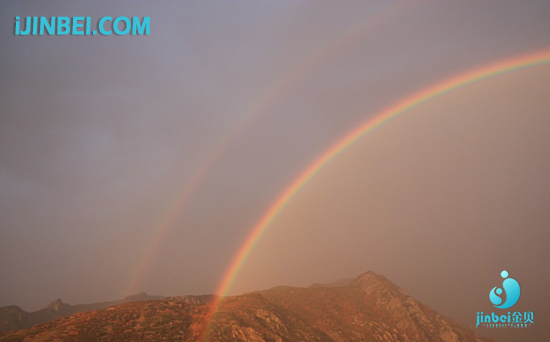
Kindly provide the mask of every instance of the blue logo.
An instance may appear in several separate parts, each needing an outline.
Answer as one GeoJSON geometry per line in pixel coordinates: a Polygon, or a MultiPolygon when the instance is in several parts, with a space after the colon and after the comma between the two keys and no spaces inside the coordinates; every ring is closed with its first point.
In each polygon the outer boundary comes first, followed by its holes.
{"type": "MultiPolygon", "coordinates": [[[[534,313],[530,311],[518,312],[520,311],[512,312],[512,311],[496,313],[495,312],[485,313],[482,311],[478,311],[476,319],[477,323],[476,328],[481,324],[483,327],[490,328],[527,328],[534,324],[534,313]]],[[[494,307],[501,309],[509,308],[516,304],[519,299],[521,291],[519,284],[515,279],[507,277],[509,276],[508,272],[505,270],[501,272],[501,276],[503,279],[502,288],[494,287],[490,292],[489,297],[494,307]],[[505,300],[503,304],[503,293],[505,296],[505,300]]]]}
{"type": "Polygon", "coordinates": [[[513,306],[518,300],[520,296],[521,290],[519,284],[516,280],[512,278],[508,278],[509,273],[505,270],[501,272],[501,276],[505,279],[502,284],[504,291],[500,288],[494,287],[489,294],[490,300],[496,308],[503,309],[509,308],[513,306]],[[499,296],[504,292],[506,295],[506,302],[502,303],[503,299],[499,296]]]}

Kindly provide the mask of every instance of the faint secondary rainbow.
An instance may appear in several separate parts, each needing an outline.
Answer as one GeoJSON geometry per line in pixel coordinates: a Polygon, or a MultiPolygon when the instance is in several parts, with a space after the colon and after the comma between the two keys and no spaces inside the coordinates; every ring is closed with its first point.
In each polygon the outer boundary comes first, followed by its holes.
{"type": "Polygon", "coordinates": [[[178,219],[183,213],[192,196],[200,186],[219,158],[239,133],[246,127],[263,111],[273,104],[275,100],[291,89],[292,84],[319,65],[329,56],[354,41],[357,36],[377,27],[381,24],[390,21],[417,4],[407,2],[402,4],[396,4],[382,10],[371,18],[367,18],[336,39],[310,55],[288,71],[251,105],[240,117],[235,124],[230,127],[198,165],[190,180],[182,186],[177,196],[168,207],[160,216],[160,221],[154,229],[144,251],[137,262],[134,270],[126,287],[123,291],[124,296],[138,292],[138,287],[144,278],[164,240],[178,219]]]}
{"type": "MultiPolygon", "coordinates": [[[[451,78],[436,84],[400,101],[366,121],[358,127],[354,129],[325,151],[310,165],[281,193],[256,224],[231,261],[217,290],[217,294],[221,297],[226,295],[245,261],[263,234],[281,211],[292,199],[322,168],[361,138],[381,126],[411,109],[440,96],[476,82],[518,70],[550,63],[550,50],[544,50],[494,63],[451,78]]],[[[218,308],[219,302],[214,305],[214,313],[218,308]]]]}

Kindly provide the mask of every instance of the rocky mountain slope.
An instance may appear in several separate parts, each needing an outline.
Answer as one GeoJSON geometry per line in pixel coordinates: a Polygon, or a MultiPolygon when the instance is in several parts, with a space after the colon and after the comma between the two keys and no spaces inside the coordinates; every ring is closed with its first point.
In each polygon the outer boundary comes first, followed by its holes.
{"type": "Polygon", "coordinates": [[[64,303],[60,298],[52,302],[45,308],[32,312],[28,312],[15,305],[11,306],[0,307],[0,334],[5,332],[27,328],[37,324],[50,321],[77,313],[101,309],[124,303],[162,299],[164,296],[152,296],[145,293],[141,293],[136,295],[126,297],[120,300],[87,304],[82,304],[72,305],[64,303]]]}
{"type": "Polygon", "coordinates": [[[384,277],[368,271],[345,286],[330,286],[316,285],[305,288],[289,287],[284,286],[237,296],[223,298],[210,326],[208,322],[212,307],[212,297],[205,297],[200,300],[186,300],[181,297],[173,297],[154,301],[127,303],[104,309],[74,315],[1,336],[0,341],[122,341],[201,341],[205,336],[207,341],[217,342],[240,341],[305,341],[321,341],[334,342],[347,341],[406,342],[410,341],[467,342],[487,342],[492,340],[478,336],[472,329],[444,317],[432,309],[418,302],[384,277]]]}

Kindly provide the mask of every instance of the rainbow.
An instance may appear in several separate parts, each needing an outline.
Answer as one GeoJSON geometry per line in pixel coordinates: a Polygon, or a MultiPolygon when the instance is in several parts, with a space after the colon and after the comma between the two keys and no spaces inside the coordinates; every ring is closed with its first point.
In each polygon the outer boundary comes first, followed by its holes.
{"type": "Polygon", "coordinates": [[[332,54],[340,51],[347,45],[351,43],[360,35],[377,27],[381,24],[392,20],[416,5],[407,2],[402,4],[395,4],[375,14],[373,18],[368,18],[353,27],[337,39],[327,44],[304,59],[280,78],[247,109],[236,122],[218,141],[202,161],[197,164],[199,165],[188,182],[178,191],[178,195],[160,216],[160,221],[154,229],[149,240],[132,273],[128,284],[122,292],[123,296],[134,294],[138,292],[138,288],[146,274],[163,242],[177,221],[183,214],[192,196],[200,186],[225,150],[235,138],[241,132],[263,111],[273,104],[275,100],[291,89],[292,84],[313,69],[317,67],[332,54]]]}
{"type": "MultiPolygon", "coordinates": [[[[305,185],[326,165],[364,136],[408,111],[438,97],[474,83],[511,72],[532,67],[550,63],[550,49],[528,54],[491,64],[451,78],[436,84],[400,101],[367,120],[342,138],[325,151],[310,165],[296,177],[288,187],[281,193],[256,224],[233,258],[222,279],[217,291],[220,298],[226,295],[244,263],[264,233],[282,210],[305,185]]],[[[213,314],[217,311],[220,301],[219,299],[213,308],[213,314]]]]}

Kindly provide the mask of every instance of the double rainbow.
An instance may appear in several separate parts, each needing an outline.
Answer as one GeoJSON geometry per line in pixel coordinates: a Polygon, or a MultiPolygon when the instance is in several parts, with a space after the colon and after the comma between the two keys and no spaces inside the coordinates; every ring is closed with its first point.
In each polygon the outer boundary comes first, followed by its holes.
{"type": "Polygon", "coordinates": [[[357,37],[377,28],[386,22],[391,21],[417,4],[406,2],[389,6],[378,13],[354,26],[342,36],[324,46],[319,50],[310,55],[288,71],[251,105],[219,140],[212,149],[198,165],[190,180],[183,185],[177,196],[164,212],[160,215],[161,219],[154,229],[152,235],[139,259],[127,285],[123,292],[124,296],[136,293],[153,262],[164,241],[174,227],[177,221],[184,213],[188,204],[209,173],[213,168],[222,154],[238,135],[255,119],[263,112],[274,104],[276,100],[286,94],[299,79],[319,66],[330,56],[340,51],[353,42],[357,37]]]}
{"type": "MultiPolygon", "coordinates": [[[[264,233],[282,210],[303,187],[326,165],[365,135],[405,113],[409,110],[438,97],[474,83],[515,71],[550,63],[550,49],[528,54],[491,64],[451,78],[436,84],[400,101],[369,119],[347,134],[319,156],[314,162],[298,175],[292,183],[281,193],[256,224],[233,258],[218,287],[217,294],[221,297],[226,295],[230,289],[232,284],[246,260],[264,233]]],[[[217,311],[220,302],[218,299],[213,308],[213,314],[217,311]]]]}

